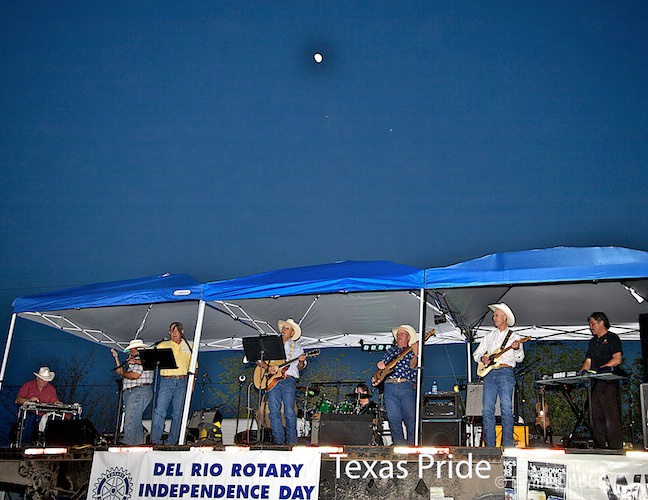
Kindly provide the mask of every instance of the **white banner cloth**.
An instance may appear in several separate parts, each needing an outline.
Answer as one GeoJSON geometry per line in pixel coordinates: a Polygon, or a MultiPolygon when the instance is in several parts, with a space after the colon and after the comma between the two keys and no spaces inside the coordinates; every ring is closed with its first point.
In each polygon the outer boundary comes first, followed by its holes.
{"type": "Polygon", "coordinates": [[[87,499],[104,500],[164,499],[183,498],[246,499],[294,499],[317,500],[320,476],[321,456],[317,451],[305,449],[297,451],[180,451],[114,452],[98,451],[94,455],[87,499]]]}

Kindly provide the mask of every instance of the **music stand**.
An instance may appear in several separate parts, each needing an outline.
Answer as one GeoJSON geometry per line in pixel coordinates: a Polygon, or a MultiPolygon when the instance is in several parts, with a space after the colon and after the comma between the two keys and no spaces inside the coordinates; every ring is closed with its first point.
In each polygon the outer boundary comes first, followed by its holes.
{"type": "MultiPolygon", "coordinates": [[[[266,378],[268,366],[264,366],[264,361],[285,361],[285,353],[282,336],[276,335],[261,335],[253,337],[245,337],[242,339],[245,355],[249,362],[259,362],[261,371],[261,381],[266,378]]],[[[258,426],[261,442],[264,442],[264,432],[265,428],[264,419],[259,418],[258,426]]],[[[263,383],[259,383],[259,410],[258,415],[261,416],[261,406],[263,403],[263,392],[264,390],[263,383]]],[[[249,428],[248,430],[248,436],[250,435],[249,428]]]]}
{"type": "Polygon", "coordinates": [[[245,354],[249,362],[264,361],[273,360],[285,361],[285,353],[283,345],[283,340],[281,336],[269,335],[262,335],[255,337],[244,337],[242,340],[245,354]]]}
{"type": "Polygon", "coordinates": [[[140,360],[144,370],[154,370],[153,396],[151,420],[151,433],[152,435],[155,418],[155,411],[157,395],[159,369],[176,369],[177,365],[171,348],[164,348],[160,349],[156,348],[153,349],[145,349],[139,350],[140,360]]]}

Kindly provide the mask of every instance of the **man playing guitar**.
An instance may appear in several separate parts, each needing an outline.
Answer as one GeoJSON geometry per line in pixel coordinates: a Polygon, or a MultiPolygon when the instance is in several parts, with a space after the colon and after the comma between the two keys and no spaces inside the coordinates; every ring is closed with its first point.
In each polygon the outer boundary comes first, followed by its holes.
{"type": "Polygon", "coordinates": [[[524,359],[524,352],[519,335],[508,328],[515,325],[515,316],[507,304],[501,303],[488,305],[493,314],[492,318],[495,329],[489,332],[482,340],[480,344],[473,354],[473,359],[486,365],[490,364],[491,360],[488,354],[499,350],[504,351],[508,346],[512,347],[500,356],[500,362],[497,368],[490,371],[484,376],[483,403],[482,413],[483,421],[483,433],[485,445],[491,447],[496,446],[496,435],[495,404],[499,395],[502,423],[502,447],[514,447],[514,441],[513,436],[514,432],[513,395],[515,380],[513,372],[514,367],[524,359]]]}
{"type": "MultiPolygon", "coordinates": [[[[300,373],[306,366],[306,356],[302,347],[295,342],[301,335],[301,327],[292,319],[278,321],[278,326],[281,332],[286,360],[295,360],[290,363],[283,376],[267,394],[271,428],[275,444],[287,444],[292,445],[297,444],[297,420],[295,409],[296,388],[300,373]],[[284,430],[282,419],[282,404],[286,425],[284,430]]],[[[275,365],[269,365],[267,369],[270,376],[275,375],[280,368],[275,365]]]]}

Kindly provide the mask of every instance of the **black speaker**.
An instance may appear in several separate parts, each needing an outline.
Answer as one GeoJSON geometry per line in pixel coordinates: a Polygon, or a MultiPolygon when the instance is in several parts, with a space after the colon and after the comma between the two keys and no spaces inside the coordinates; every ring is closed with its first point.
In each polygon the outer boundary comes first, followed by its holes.
{"type": "Polygon", "coordinates": [[[648,450],[648,383],[640,384],[640,398],[642,418],[642,429],[644,445],[644,449],[648,450]]]}
{"type": "Polygon", "coordinates": [[[640,341],[641,345],[642,361],[642,368],[643,374],[642,379],[643,383],[648,383],[648,313],[639,314],[640,341]]]}
{"type": "Polygon", "coordinates": [[[99,434],[88,419],[82,419],[78,420],[50,420],[47,424],[45,430],[44,438],[46,446],[66,446],[88,444],[94,444],[99,436],[99,434]]]}
{"type": "Polygon", "coordinates": [[[372,445],[373,432],[372,427],[374,418],[370,415],[322,414],[320,419],[319,436],[319,445],[372,445]]]}
{"type": "MultiPolygon", "coordinates": [[[[259,434],[257,430],[247,430],[247,429],[243,431],[236,434],[234,438],[234,443],[237,445],[244,445],[257,444],[259,441],[259,434]]],[[[263,430],[263,443],[273,444],[274,443],[271,429],[268,428],[263,430]]]]}
{"type": "Polygon", "coordinates": [[[461,420],[453,419],[437,419],[433,420],[422,420],[421,446],[460,446],[462,442],[462,424],[461,420]]]}

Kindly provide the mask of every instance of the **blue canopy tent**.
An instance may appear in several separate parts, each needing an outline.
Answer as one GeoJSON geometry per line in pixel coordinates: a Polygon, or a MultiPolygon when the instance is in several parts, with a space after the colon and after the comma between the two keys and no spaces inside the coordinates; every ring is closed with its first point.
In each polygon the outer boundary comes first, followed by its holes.
{"type": "MultiPolygon", "coordinates": [[[[55,292],[51,292],[15,299],[12,305],[14,310],[12,316],[0,374],[0,390],[4,380],[16,319],[20,317],[58,329],[100,344],[123,349],[131,338],[141,338],[147,343],[163,337],[172,321],[182,321],[200,337],[202,303],[203,285],[188,275],[164,274],[145,278],[88,285],[55,292]]],[[[195,370],[198,350],[194,350],[191,372],[195,370]]],[[[190,393],[185,403],[185,413],[189,410],[190,393]]]]}
{"type": "MultiPolygon", "coordinates": [[[[329,264],[278,270],[240,278],[205,284],[204,298],[208,306],[230,318],[230,339],[203,339],[208,347],[224,346],[240,348],[240,337],[257,334],[276,333],[277,321],[291,316],[300,323],[303,331],[301,342],[308,347],[337,347],[358,346],[361,342],[392,343],[391,327],[406,323],[418,326],[420,313],[420,291],[423,287],[423,270],[385,261],[369,262],[343,261],[329,264]]],[[[425,328],[434,327],[434,318],[441,312],[432,304],[427,304],[426,313],[428,320],[425,328]]],[[[430,342],[442,342],[441,334],[430,342]]],[[[454,334],[455,328],[449,328],[447,333],[454,334]]],[[[462,341],[459,336],[453,341],[462,341]]]]}
{"type": "Polygon", "coordinates": [[[616,247],[554,248],[493,254],[442,268],[432,268],[425,271],[427,292],[432,295],[462,331],[468,343],[467,348],[470,366],[471,343],[482,337],[492,328],[488,304],[506,302],[512,309],[516,317],[515,330],[536,339],[559,340],[588,340],[592,337],[587,326],[587,318],[590,313],[598,310],[606,312],[612,324],[612,330],[624,340],[639,340],[638,320],[639,314],[648,312],[648,304],[644,299],[648,294],[648,252],[616,247]]]}
{"type": "MultiPolygon", "coordinates": [[[[209,283],[202,285],[189,277],[167,275],[137,280],[92,285],[16,299],[3,365],[4,374],[11,337],[17,316],[50,326],[107,346],[124,347],[131,338],[141,338],[146,344],[161,339],[172,321],[182,321],[188,336],[201,350],[242,349],[242,337],[276,333],[277,321],[292,316],[302,324],[302,343],[307,347],[359,346],[361,341],[383,343],[392,342],[391,327],[408,322],[421,330],[428,311],[432,326],[439,310],[431,304],[424,304],[421,299],[425,275],[422,270],[388,262],[366,262],[344,261],[330,264],[279,270],[246,277],[209,283]]],[[[187,420],[190,394],[188,394],[183,422],[187,420]]],[[[191,364],[194,371],[198,352],[195,348],[191,364]]]]}

